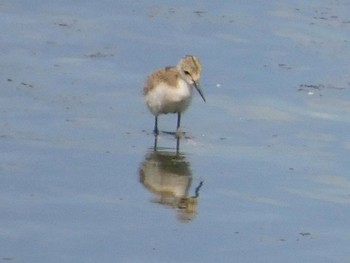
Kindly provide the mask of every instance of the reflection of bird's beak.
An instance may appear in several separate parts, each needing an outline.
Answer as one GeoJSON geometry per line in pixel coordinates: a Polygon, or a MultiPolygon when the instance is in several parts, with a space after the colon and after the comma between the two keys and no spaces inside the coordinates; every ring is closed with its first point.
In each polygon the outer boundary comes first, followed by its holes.
{"type": "Polygon", "coordinates": [[[200,86],[200,83],[193,80],[194,85],[196,89],[202,98],[205,103],[206,101],[206,100],[204,96],[203,92],[200,86]]]}

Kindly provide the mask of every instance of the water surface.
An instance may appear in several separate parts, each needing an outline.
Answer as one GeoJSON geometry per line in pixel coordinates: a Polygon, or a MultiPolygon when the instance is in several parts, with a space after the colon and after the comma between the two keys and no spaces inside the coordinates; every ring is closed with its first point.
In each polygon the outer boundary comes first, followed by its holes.
{"type": "MultiPolygon", "coordinates": [[[[350,22],[348,1],[255,1],[236,3],[203,1],[199,2],[180,1],[170,4],[155,1],[118,3],[114,1],[60,1],[52,4],[40,0],[30,1],[3,1],[0,5],[0,20],[2,24],[0,98],[0,167],[1,189],[0,260],[18,262],[298,262],[347,262],[350,242],[349,221],[350,188],[348,155],[350,147],[348,134],[350,118],[349,89],[349,33],[350,22]],[[154,152],[153,118],[142,101],[141,91],[147,75],[159,67],[176,64],[185,53],[200,56],[204,71],[201,81],[207,100],[204,104],[197,95],[191,107],[181,119],[185,134],[177,153],[175,137],[165,133],[160,135],[154,152]]],[[[159,126],[162,131],[173,131],[176,124],[176,115],[160,117],[159,126]]]]}

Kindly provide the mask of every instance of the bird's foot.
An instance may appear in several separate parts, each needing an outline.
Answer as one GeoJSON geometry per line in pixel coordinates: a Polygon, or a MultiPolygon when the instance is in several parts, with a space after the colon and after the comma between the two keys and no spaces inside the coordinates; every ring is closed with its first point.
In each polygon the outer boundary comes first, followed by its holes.
{"type": "Polygon", "coordinates": [[[177,137],[175,138],[182,139],[183,138],[185,134],[181,129],[182,128],[178,128],[175,135],[177,137]]]}
{"type": "Polygon", "coordinates": [[[158,129],[154,129],[153,132],[154,136],[158,136],[159,134],[159,130],[158,129]]]}

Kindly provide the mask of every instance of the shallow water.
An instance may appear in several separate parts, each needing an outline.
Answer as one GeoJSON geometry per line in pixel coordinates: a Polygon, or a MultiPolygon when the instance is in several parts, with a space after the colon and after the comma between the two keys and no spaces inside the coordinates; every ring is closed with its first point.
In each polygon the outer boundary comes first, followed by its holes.
{"type": "MultiPolygon", "coordinates": [[[[350,146],[348,135],[350,119],[349,87],[349,50],[350,4],[346,1],[257,1],[244,3],[179,1],[175,4],[103,1],[60,1],[56,3],[19,1],[3,1],[0,5],[0,20],[2,24],[0,98],[0,176],[1,180],[0,257],[2,261],[27,262],[348,262],[350,241],[349,222],[350,186],[348,155],[350,146]],[[189,110],[182,117],[182,127],[185,132],[177,154],[175,137],[161,132],[154,152],[153,118],[142,101],[141,90],[147,74],[159,67],[174,64],[185,54],[194,54],[201,58],[204,70],[201,82],[208,103],[196,96],[189,110]]],[[[174,131],[177,116],[169,115],[159,118],[159,128],[163,131],[174,131]]]]}

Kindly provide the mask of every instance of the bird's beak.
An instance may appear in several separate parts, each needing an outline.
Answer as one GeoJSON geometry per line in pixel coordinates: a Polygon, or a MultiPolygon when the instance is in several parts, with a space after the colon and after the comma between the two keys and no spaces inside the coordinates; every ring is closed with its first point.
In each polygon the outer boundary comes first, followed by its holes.
{"type": "Polygon", "coordinates": [[[202,98],[205,103],[206,101],[206,100],[202,90],[200,86],[200,83],[195,81],[193,81],[195,87],[198,92],[202,98]]]}

